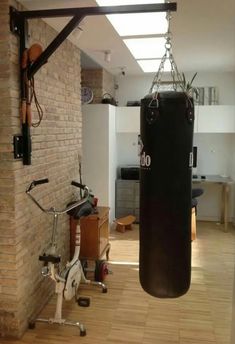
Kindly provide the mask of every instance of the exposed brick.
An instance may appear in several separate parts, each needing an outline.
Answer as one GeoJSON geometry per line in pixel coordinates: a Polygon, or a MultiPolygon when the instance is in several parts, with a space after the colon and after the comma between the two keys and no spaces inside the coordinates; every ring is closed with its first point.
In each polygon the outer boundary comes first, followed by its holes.
{"type": "MultiPolygon", "coordinates": [[[[69,41],[65,41],[49,60],[35,76],[35,88],[38,99],[44,111],[44,116],[40,127],[31,129],[33,148],[31,166],[23,166],[21,161],[13,160],[13,135],[21,132],[19,116],[19,91],[18,38],[9,32],[9,5],[20,7],[12,0],[1,0],[0,9],[0,91],[1,95],[0,112],[0,259],[0,335],[20,337],[26,328],[28,319],[42,308],[54,291],[54,282],[41,277],[41,264],[38,260],[38,256],[43,252],[51,238],[52,220],[40,211],[27,197],[25,191],[27,186],[32,180],[49,177],[50,183],[33,191],[38,200],[46,207],[55,206],[62,209],[72,198],[73,189],[70,185],[71,180],[79,180],[78,160],[77,156],[81,149],[82,139],[81,135],[82,129],[80,94],[81,73],[80,68],[80,50],[69,41]]],[[[56,34],[53,29],[40,20],[29,21],[30,43],[41,42],[44,48],[52,41],[56,34]]],[[[58,238],[58,251],[65,262],[68,257],[69,243],[69,217],[65,215],[59,219],[58,238]]],[[[38,117],[35,106],[32,105],[33,121],[37,121],[38,117]]]]}
{"type": "Polygon", "coordinates": [[[81,85],[89,87],[93,90],[93,94],[94,94],[92,103],[101,103],[103,96],[105,93],[109,93],[113,98],[114,96],[114,77],[108,73],[108,72],[103,69],[82,69],[81,78],[81,85]]]}

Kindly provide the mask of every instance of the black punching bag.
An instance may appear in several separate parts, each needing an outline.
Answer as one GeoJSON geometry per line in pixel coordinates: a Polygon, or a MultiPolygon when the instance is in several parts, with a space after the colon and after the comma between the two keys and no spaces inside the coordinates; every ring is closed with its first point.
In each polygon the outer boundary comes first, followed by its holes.
{"type": "Polygon", "coordinates": [[[141,140],[140,175],[140,255],[139,259],[140,269],[140,282],[144,290],[153,296],[161,298],[172,298],[181,296],[189,290],[191,275],[191,206],[192,150],[194,114],[193,101],[184,92],[159,92],[155,100],[151,94],[141,100],[141,140]]]}

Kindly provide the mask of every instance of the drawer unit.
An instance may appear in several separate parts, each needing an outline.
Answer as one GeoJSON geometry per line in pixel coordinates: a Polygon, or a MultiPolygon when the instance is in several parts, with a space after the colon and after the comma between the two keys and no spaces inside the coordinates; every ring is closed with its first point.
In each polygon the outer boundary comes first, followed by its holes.
{"type": "Polygon", "coordinates": [[[110,248],[109,239],[109,207],[98,207],[98,214],[94,214],[84,217],[80,218],[81,240],[81,244],[80,257],[83,258],[95,260],[100,259],[104,254],[110,248]]]}
{"type": "Polygon", "coordinates": [[[115,210],[115,214],[116,218],[119,218],[128,215],[134,215],[136,218],[136,222],[139,222],[139,181],[137,180],[125,180],[119,179],[117,180],[116,181],[116,193],[115,210]]]}

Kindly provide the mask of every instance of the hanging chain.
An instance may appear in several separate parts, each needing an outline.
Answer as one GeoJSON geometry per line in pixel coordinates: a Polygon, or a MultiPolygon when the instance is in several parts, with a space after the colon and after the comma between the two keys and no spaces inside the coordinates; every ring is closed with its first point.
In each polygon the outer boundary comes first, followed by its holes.
{"type": "Polygon", "coordinates": [[[182,83],[182,78],[179,72],[172,53],[172,45],[171,40],[172,34],[170,28],[170,21],[172,17],[170,11],[168,11],[166,15],[166,19],[168,24],[167,31],[165,37],[166,37],[165,48],[165,52],[162,58],[161,59],[158,70],[155,76],[154,77],[152,84],[150,88],[149,93],[153,93],[154,88],[155,90],[153,95],[153,99],[157,100],[157,97],[161,83],[162,77],[162,75],[164,71],[164,66],[167,59],[169,60],[171,67],[171,72],[173,88],[176,92],[177,88],[177,83],[183,84],[182,83]]]}

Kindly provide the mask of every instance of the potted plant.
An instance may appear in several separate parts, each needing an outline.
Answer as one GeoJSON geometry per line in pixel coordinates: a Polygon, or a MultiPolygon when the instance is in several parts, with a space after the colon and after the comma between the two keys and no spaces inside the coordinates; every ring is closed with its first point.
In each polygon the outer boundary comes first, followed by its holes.
{"type": "Polygon", "coordinates": [[[186,78],[184,73],[182,73],[182,78],[180,83],[180,87],[183,91],[187,93],[187,95],[197,99],[199,95],[198,89],[192,85],[195,78],[197,74],[197,73],[194,74],[191,80],[192,81],[186,81],[186,78]]]}

